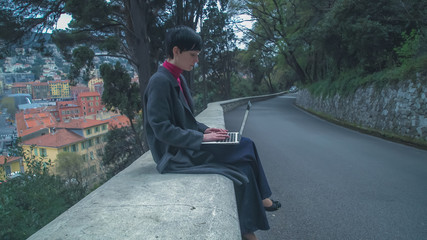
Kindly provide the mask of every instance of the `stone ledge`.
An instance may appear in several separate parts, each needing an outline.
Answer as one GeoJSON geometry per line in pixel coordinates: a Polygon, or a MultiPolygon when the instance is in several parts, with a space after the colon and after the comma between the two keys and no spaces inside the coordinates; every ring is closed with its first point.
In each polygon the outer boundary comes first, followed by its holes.
{"type": "MultiPolygon", "coordinates": [[[[151,155],[148,151],[127,168],[112,178],[44,227],[29,238],[33,240],[44,239],[49,240],[56,239],[67,240],[86,239],[101,240],[130,239],[141,240],[159,239],[166,240],[173,239],[236,240],[241,239],[240,230],[233,184],[230,180],[220,175],[212,174],[159,174],[155,168],[155,164],[151,155]]],[[[224,127],[223,111],[245,104],[249,100],[254,101],[261,100],[279,95],[279,94],[267,95],[210,103],[207,109],[197,116],[197,120],[213,127],[224,127]]]]}
{"type": "Polygon", "coordinates": [[[48,240],[57,239],[97,239],[101,240],[132,239],[138,240],[145,239],[240,239],[240,232],[232,182],[223,176],[211,174],[207,175],[185,174],[159,174],[156,170],[150,152],[147,152],[127,168],[111,179],[43,228],[28,239],[44,239],[48,240]]]}

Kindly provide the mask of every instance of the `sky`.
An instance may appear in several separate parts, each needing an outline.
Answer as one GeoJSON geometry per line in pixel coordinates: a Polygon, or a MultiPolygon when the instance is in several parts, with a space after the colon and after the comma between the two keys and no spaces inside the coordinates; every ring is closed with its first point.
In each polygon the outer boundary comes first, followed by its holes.
{"type": "Polygon", "coordinates": [[[66,14],[62,14],[59,19],[57,23],[57,29],[65,29],[69,26],[68,25],[71,20],[71,15],[66,14]]]}

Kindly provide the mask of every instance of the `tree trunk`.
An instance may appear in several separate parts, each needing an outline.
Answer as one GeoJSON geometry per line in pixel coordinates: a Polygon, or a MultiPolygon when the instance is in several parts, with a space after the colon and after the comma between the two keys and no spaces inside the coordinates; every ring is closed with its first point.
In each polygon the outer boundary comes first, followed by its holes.
{"type": "Polygon", "coordinates": [[[131,28],[130,29],[132,32],[129,33],[129,47],[132,52],[131,55],[133,61],[136,66],[138,73],[140,87],[141,99],[143,99],[144,92],[151,74],[150,61],[150,40],[148,36],[147,29],[147,22],[148,10],[149,12],[147,1],[141,0],[130,0],[129,3],[130,20],[129,18],[131,28]]]}
{"type": "MultiPolygon", "coordinates": [[[[147,1],[143,0],[129,0],[127,5],[129,13],[130,18],[128,19],[130,30],[126,36],[128,40],[131,58],[137,70],[139,81],[141,100],[143,99],[145,90],[149,80],[151,76],[150,59],[150,40],[148,36],[147,30],[147,26],[148,22],[147,19],[149,11],[147,1]]],[[[143,138],[136,133],[138,133],[131,122],[132,129],[135,133],[135,136],[142,150],[145,151],[145,144],[143,138]]]]}
{"type": "Polygon", "coordinates": [[[284,55],[285,59],[288,64],[296,73],[300,79],[302,84],[306,84],[307,82],[307,76],[304,71],[299,64],[292,52],[287,53],[283,52],[282,54],[284,55]]]}

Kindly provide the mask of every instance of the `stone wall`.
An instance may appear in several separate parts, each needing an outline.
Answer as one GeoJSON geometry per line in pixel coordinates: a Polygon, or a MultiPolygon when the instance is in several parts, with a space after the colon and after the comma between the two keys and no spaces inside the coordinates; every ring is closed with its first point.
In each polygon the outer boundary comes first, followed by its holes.
{"type": "Polygon", "coordinates": [[[338,94],[332,97],[314,97],[306,89],[299,91],[296,102],[298,106],[314,111],[324,113],[338,120],[355,124],[362,127],[394,133],[400,136],[409,137],[415,139],[427,140],[427,85],[421,80],[402,82],[389,86],[379,90],[372,86],[360,88],[352,95],[346,96],[342,96],[338,94]]]}

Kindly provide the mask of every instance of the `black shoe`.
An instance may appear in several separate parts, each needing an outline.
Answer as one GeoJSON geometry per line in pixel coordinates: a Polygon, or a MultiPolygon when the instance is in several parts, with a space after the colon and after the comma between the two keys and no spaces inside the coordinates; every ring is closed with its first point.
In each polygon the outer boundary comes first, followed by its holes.
{"type": "Polygon", "coordinates": [[[274,203],[272,205],[268,207],[264,207],[266,211],[276,211],[281,207],[281,203],[278,201],[272,200],[272,199],[270,200],[274,203]]]}

